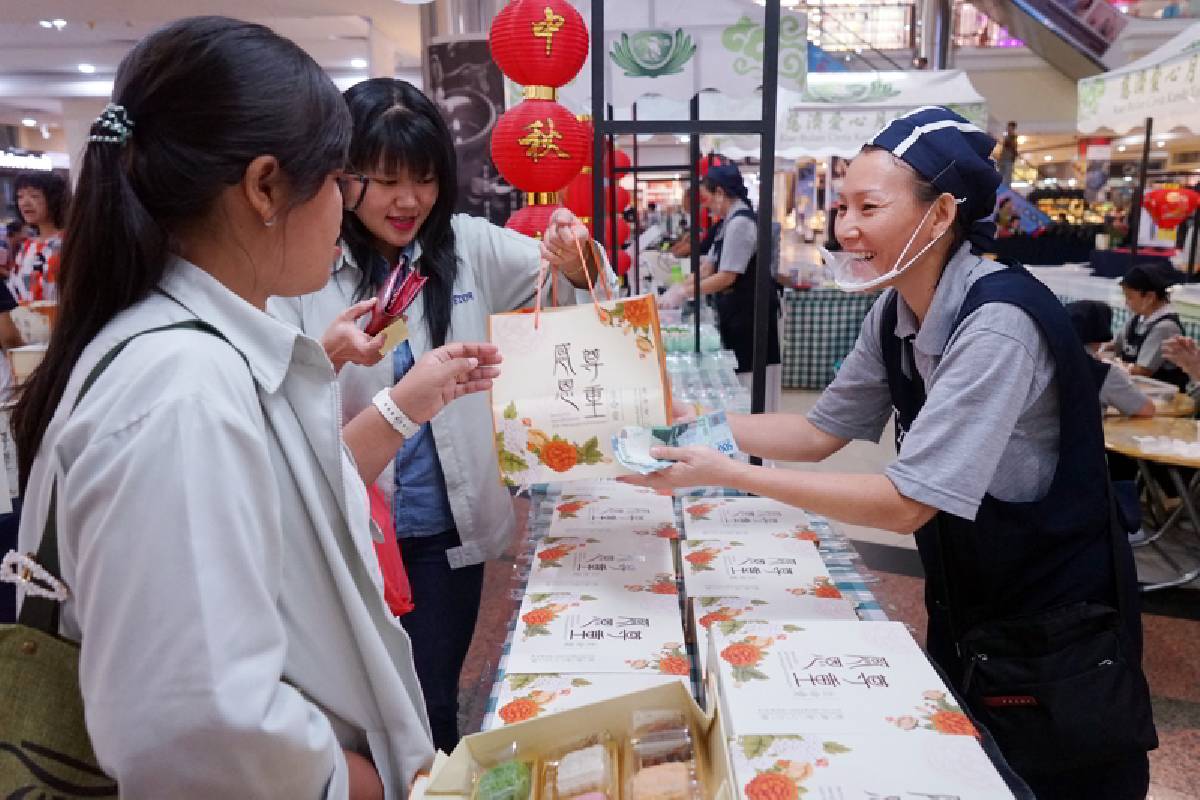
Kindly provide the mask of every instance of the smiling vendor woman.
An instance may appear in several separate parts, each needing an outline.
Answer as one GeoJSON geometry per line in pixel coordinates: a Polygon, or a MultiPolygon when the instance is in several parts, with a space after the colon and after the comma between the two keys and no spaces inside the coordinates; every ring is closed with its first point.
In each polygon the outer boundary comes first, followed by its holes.
{"type": "Polygon", "coordinates": [[[660,488],[718,484],[773,498],[846,522],[915,535],[927,578],[928,651],[1039,798],[1143,800],[1149,781],[1147,751],[1157,745],[1141,663],[1141,632],[1129,544],[1112,529],[1097,388],[1062,304],[1024,269],[982,259],[972,247],[987,247],[999,175],[989,157],[995,142],[984,132],[944,107],[924,107],[896,120],[875,136],[851,165],[840,193],[837,234],[845,253],[829,257],[840,286],[852,290],[891,286],[872,307],[851,354],[809,415],[736,416],[730,422],[741,450],[770,459],[819,462],[855,439],[877,441],[895,413],[899,457],[879,476],[791,471],[743,464],[705,448],[660,448],[653,452],[680,462],[640,482],[660,488]]]}
{"type": "MultiPolygon", "coordinates": [[[[372,364],[349,363],[338,373],[347,420],[370,406],[378,392],[392,386],[428,351],[446,342],[486,340],[488,315],[531,305],[542,252],[562,270],[564,294],[574,299],[572,288],[588,284],[571,237],[586,236],[586,229],[564,208],[554,214],[545,244],[482,219],[454,213],[457,182],[453,139],[435,106],[418,89],[403,81],[381,77],[356,84],[344,94],[354,120],[345,193],[341,255],[325,288],[316,294],[273,302],[273,312],[318,337],[349,307],[373,296],[402,257],[428,280],[408,310],[408,338],[389,357],[372,364]]],[[[409,633],[436,746],[449,753],[457,743],[458,679],[477,621],[485,561],[501,556],[517,531],[511,498],[499,479],[489,396],[481,394],[460,399],[413,432],[375,483],[392,502],[393,520],[411,587],[415,609],[399,619],[409,633]]]]}

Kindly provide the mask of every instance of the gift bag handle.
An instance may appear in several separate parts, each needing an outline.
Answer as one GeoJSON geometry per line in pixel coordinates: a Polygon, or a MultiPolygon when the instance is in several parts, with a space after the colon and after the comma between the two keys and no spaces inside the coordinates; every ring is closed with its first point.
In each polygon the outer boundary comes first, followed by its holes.
{"type": "MultiPolygon", "coordinates": [[[[543,294],[547,272],[551,281],[551,307],[558,308],[558,274],[560,269],[543,257],[539,261],[539,270],[536,280],[535,295],[534,326],[535,330],[539,328],[543,294]]],[[[582,265],[588,290],[598,317],[603,315],[588,266],[588,259],[584,252],[582,240],[575,237],[574,243],[582,265]]],[[[598,265],[596,283],[603,287],[606,300],[611,300],[613,296],[607,278],[606,271],[599,268],[602,262],[597,253],[597,248],[593,241],[588,241],[589,252],[593,256],[592,261],[598,265]]],[[[561,227],[567,223],[557,223],[561,227]]]]}

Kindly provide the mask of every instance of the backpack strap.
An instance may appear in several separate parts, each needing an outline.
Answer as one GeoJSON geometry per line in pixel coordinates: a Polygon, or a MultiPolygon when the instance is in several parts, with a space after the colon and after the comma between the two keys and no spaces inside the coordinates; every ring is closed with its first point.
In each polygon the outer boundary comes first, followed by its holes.
{"type": "MultiPolygon", "coordinates": [[[[87,376],[71,408],[72,413],[100,376],[132,341],[144,335],[173,330],[193,330],[215,336],[233,346],[217,328],[199,319],[190,319],[145,330],[134,334],[118,343],[101,358],[87,376]]],[[[35,557],[36,563],[49,573],[57,583],[63,584],[59,556],[56,515],[57,485],[57,479],[53,484],[43,534],[35,557]]],[[[20,624],[40,630],[51,635],[58,635],[61,606],[61,602],[50,598],[30,595],[25,598],[18,620],[20,624]]],[[[249,365],[244,354],[234,348],[242,358],[249,365]]]]}

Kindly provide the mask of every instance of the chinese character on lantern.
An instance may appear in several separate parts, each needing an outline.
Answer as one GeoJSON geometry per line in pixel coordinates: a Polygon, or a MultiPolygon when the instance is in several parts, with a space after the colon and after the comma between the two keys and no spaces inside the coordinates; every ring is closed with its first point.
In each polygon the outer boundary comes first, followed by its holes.
{"type": "Polygon", "coordinates": [[[526,155],[536,162],[552,153],[561,158],[570,158],[571,156],[560,148],[556,141],[563,137],[556,129],[553,119],[534,120],[526,126],[527,134],[518,140],[518,144],[526,147],[526,155]]]}
{"type": "Polygon", "coordinates": [[[561,29],[565,22],[565,18],[561,15],[555,14],[548,5],[544,10],[544,19],[532,23],[533,36],[546,39],[545,50],[547,57],[551,54],[553,36],[561,29]]]}

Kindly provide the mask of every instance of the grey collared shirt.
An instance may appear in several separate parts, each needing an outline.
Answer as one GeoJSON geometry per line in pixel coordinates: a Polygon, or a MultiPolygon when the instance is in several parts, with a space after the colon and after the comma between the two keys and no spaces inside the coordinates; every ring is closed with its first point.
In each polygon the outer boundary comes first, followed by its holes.
{"type": "MultiPolygon", "coordinates": [[[[926,387],[927,401],[905,437],[897,459],[884,472],[902,495],[955,515],[973,520],[985,493],[1004,501],[1023,502],[1039,499],[1049,488],[1058,459],[1059,415],[1054,359],[1035,321],[1019,308],[1005,303],[988,303],[969,315],[951,336],[951,328],[971,284],[1005,266],[973,255],[965,244],[947,265],[922,325],[902,298],[898,298],[896,334],[902,338],[912,336],[915,366],[926,387]]],[[[881,351],[881,318],[889,293],[885,293],[868,313],[854,348],[807,418],[818,428],[840,438],[878,441],[893,410],[881,351]]]]}
{"type": "Polygon", "coordinates": [[[750,259],[757,253],[758,231],[756,220],[748,217],[735,217],[736,212],[750,208],[745,202],[738,200],[732,205],[716,238],[723,243],[718,271],[744,274],[748,267],[750,259]]]}

